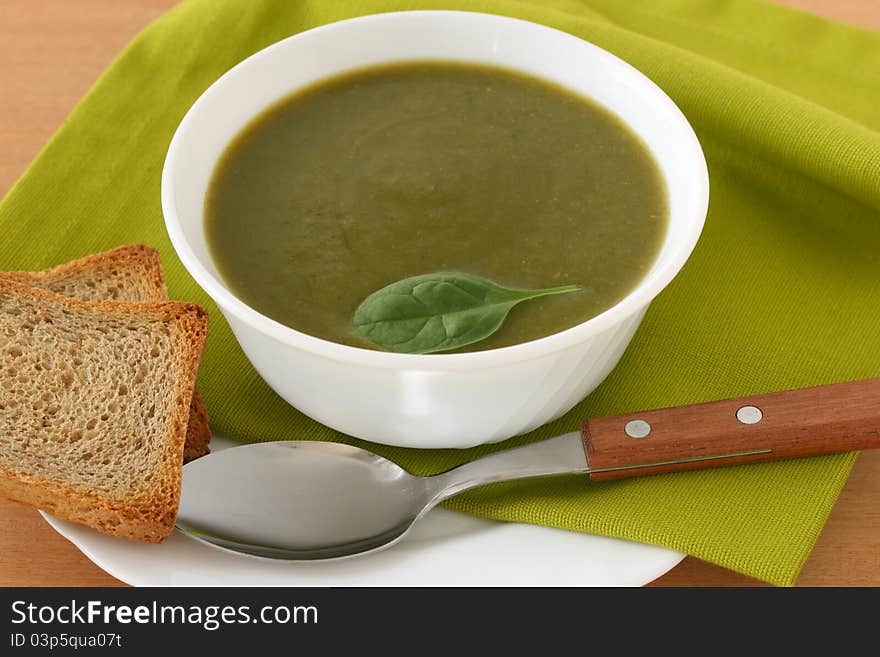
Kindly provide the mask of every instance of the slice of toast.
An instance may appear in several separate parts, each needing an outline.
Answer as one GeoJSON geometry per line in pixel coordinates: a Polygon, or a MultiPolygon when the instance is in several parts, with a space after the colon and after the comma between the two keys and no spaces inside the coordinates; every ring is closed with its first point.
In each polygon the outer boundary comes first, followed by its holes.
{"type": "Polygon", "coordinates": [[[195,304],[176,302],[135,304],[84,302],[9,280],[0,281],[0,495],[35,506],[66,519],[84,523],[106,533],[147,542],[160,542],[172,532],[179,502],[184,442],[196,375],[207,330],[207,313],[195,304]]]}
{"type": "MultiPolygon", "coordinates": [[[[33,272],[0,272],[0,278],[10,279],[84,301],[97,302],[111,300],[140,303],[168,301],[167,293],[159,253],[146,245],[138,244],[122,247],[85,257],[45,270],[33,272]]],[[[193,394],[183,457],[185,463],[208,453],[212,434],[208,424],[208,416],[200,394],[197,389],[193,394]]]]}

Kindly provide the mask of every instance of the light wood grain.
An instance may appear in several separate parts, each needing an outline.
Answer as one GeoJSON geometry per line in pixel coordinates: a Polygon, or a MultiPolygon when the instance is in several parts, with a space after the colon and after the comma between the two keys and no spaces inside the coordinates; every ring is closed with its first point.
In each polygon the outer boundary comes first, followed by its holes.
{"type": "MultiPolygon", "coordinates": [[[[105,67],[140,29],[176,2],[170,0],[5,0],[0,3],[0,194],[5,193],[105,67]]],[[[797,584],[804,586],[842,585],[880,586],[880,451],[862,454],[797,584]]],[[[0,499],[0,586],[95,586],[121,584],[99,569],[62,537],[55,533],[35,511],[0,499]]],[[[761,583],[690,557],[652,585],[660,586],[753,586],[761,583]]],[[[778,0],[831,17],[874,29],[880,28],[880,0],[778,0]]]]}
{"type": "Polygon", "coordinates": [[[838,21],[852,24],[861,27],[880,31],[880,1],[876,0],[773,0],[776,2],[794,8],[809,11],[838,21]]]}

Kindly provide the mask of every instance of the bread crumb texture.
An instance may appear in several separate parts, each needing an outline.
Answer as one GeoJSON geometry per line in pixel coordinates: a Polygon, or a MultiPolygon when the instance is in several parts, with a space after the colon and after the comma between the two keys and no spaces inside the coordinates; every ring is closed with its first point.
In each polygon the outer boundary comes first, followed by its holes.
{"type": "MultiPolygon", "coordinates": [[[[84,301],[97,302],[110,300],[141,303],[168,301],[167,292],[159,253],[154,249],[143,244],[133,244],[86,256],[45,270],[33,272],[23,271],[0,273],[0,277],[84,301]]],[[[192,400],[183,457],[184,463],[209,453],[209,443],[212,436],[204,403],[196,388],[192,400]]]]}
{"type": "Polygon", "coordinates": [[[196,305],[176,302],[145,304],[82,303],[13,283],[0,281],[0,467],[4,471],[0,487],[14,498],[67,518],[90,524],[106,532],[149,541],[161,540],[171,532],[179,500],[183,445],[196,371],[206,332],[207,313],[196,305]]]}

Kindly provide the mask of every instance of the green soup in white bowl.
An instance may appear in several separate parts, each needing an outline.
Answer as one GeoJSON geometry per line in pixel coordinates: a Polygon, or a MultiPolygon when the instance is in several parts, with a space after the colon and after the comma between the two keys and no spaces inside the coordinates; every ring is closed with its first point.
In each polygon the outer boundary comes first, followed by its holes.
{"type": "MultiPolygon", "coordinates": [[[[566,33],[521,20],[471,12],[419,11],[372,15],[323,26],[280,41],[243,61],[207,89],[184,117],[169,147],[162,179],[162,205],[169,236],[185,268],[217,304],[250,362],[277,394],[313,419],[347,434],[382,443],[425,448],[465,447],[502,440],[535,428],[565,413],[600,383],[620,359],[651,301],[678,274],[698,240],[708,204],[708,176],[700,146],[684,115],[658,87],[632,67],[602,49],[566,33]],[[456,62],[470,75],[499,76],[498,68],[516,73],[510,82],[571,103],[575,116],[590,114],[636,154],[629,161],[639,171],[638,200],[615,199],[618,210],[647,201],[646,206],[631,213],[641,237],[628,240],[618,221],[605,229],[617,231],[613,240],[598,234],[584,241],[574,226],[555,247],[543,248],[542,241],[560,232],[502,226],[501,219],[475,212],[457,229],[462,252],[481,240],[473,231],[485,227],[493,233],[464,258],[454,249],[411,248],[432,236],[417,236],[418,224],[402,224],[399,231],[367,230],[359,237],[373,242],[372,256],[336,281],[309,298],[280,272],[270,293],[295,298],[305,314],[323,315],[331,331],[305,324],[260,300],[268,290],[245,289],[213,241],[215,198],[211,181],[220,180],[253,127],[332,86],[339,76],[358,76],[390,66],[402,73],[411,62],[456,62]],[[356,345],[344,325],[349,306],[393,279],[439,270],[463,270],[514,287],[582,286],[584,290],[530,301],[513,309],[503,327],[484,343],[476,343],[463,353],[397,353],[356,345]],[[553,271],[545,266],[535,270],[521,260],[562,247],[577,268],[616,239],[631,244],[633,260],[620,250],[613,259],[627,263],[612,283],[617,289],[591,309],[580,308],[581,319],[569,317],[538,329],[524,318],[552,307],[585,302],[601,277],[588,271],[553,271]],[[517,266],[493,267],[487,244],[521,259],[517,266]],[[338,310],[325,314],[320,297],[338,296],[338,310]],[[390,261],[376,268],[377,252],[390,261]],[[515,235],[531,232],[531,245],[515,235]]],[[[400,222],[418,221],[412,208],[442,210],[446,201],[464,212],[461,193],[475,184],[462,179],[480,177],[479,160],[466,161],[475,149],[461,142],[462,156],[436,149],[442,160],[461,162],[435,191],[413,166],[388,169],[380,162],[346,170],[366,176],[367,189],[384,196],[362,215],[354,206],[357,188],[340,189],[338,198],[327,192],[326,181],[335,181],[337,160],[321,178],[323,207],[302,202],[287,215],[298,231],[305,216],[345,210],[364,220],[378,221],[376,208],[399,209],[400,222]]],[[[485,211],[491,198],[521,223],[531,216],[526,199],[531,185],[543,213],[554,203],[549,192],[557,173],[566,190],[559,198],[563,206],[581,205],[581,212],[559,212],[554,221],[580,222],[602,214],[586,210],[591,201],[576,189],[589,187],[594,174],[575,180],[574,168],[550,157],[569,144],[543,149],[543,163],[518,162],[530,179],[514,185],[519,201],[513,204],[487,187],[505,183],[487,172],[480,205],[485,211]]],[[[335,272],[344,233],[331,225],[334,238],[327,248],[329,271],[335,272]]],[[[632,194],[613,171],[601,174],[618,198],[632,194]]],[[[260,208],[255,199],[235,211],[244,221],[259,222],[260,208]]],[[[368,160],[384,156],[374,135],[357,157],[368,160]]],[[[255,247],[246,230],[229,243],[245,252],[255,247]]],[[[314,120],[313,133],[323,132],[333,119],[325,108],[325,122],[314,120]]],[[[485,111],[477,139],[491,134],[485,111]]],[[[522,113],[524,103],[508,102],[503,107],[522,113]]],[[[297,167],[280,162],[292,176],[297,167]]],[[[332,135],[314,134],[316,140],[332,139],[332,135]]],[[[309,256],[319,256],[314,240],[309,256]]]]}

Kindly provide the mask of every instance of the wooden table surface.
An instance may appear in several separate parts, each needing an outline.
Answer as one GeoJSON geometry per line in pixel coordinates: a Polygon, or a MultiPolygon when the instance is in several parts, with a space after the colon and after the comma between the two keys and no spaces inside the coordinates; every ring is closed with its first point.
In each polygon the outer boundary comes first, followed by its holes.
{"type": "MultiPolygon", "coordinates": [[[[141,28],[174,4],[176,0],[2,0],[0,8],[0,195],[7,191],[103,69],[141,28]]],[[[833,585],[880,586],[880,451],[862,455],[798,581],[801,586],[833,585]]],[[[0,499],[0,586],[97,586],[122,584],[95,566],[72,545],[54,531],[31,509],[0,499]]],[[[672,586],[750,586],[762,583],[689,557],[654,584],[672,586]]],[[[820,14],[873,29],[880,29],[880,0],[778,0],[820,14]]]]}

